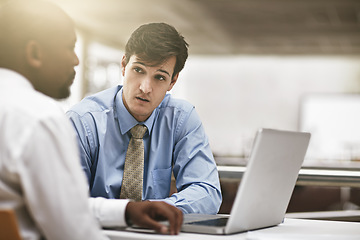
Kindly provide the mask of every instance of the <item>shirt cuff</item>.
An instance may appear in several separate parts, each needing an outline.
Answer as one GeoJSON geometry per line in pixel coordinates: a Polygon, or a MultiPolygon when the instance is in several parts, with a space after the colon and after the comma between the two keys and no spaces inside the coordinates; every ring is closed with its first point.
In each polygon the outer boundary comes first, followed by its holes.
{"type": "Polygon", "coordinates": [[[92,212],[96,219],[98,220],[102,227],[123,227],[127,226],[125,219],[125,210],[129,200],[125,199],[107,199],[100,197],[95,198],[89,198],[89,205],[92,212]]]}

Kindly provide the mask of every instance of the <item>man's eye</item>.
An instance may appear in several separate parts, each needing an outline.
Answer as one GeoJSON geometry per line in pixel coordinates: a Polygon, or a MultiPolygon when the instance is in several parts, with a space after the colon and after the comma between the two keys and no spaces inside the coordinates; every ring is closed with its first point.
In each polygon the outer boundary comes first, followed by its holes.
{"type": "Polygon", "coordinates": [[[166,79],[164,76],[160,75],[156,75],[155,78],[162,81],[165,81],[166,79]]]}
{"type": "Polygon", "coordinates": [[[135,67],[134,70],[135,72],[142,73],[143,72],[141,68],[137,67],[135,67]]]}

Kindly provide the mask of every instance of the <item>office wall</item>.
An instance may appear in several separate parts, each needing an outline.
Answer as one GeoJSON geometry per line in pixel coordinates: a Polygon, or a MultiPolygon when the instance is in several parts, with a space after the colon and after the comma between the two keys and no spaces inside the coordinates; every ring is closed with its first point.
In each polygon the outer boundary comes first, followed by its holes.
{"type": "Polygon", "coordinates": [[[215,155],[227,155],[247,156],[251,146],[256,129],[260,127],[274,128],[297,131],[301,99],[307,93],[360,93],[360,57],[338,56],[329,57],[319,56],[226,56],[222,57],[208,56],[190,56],[172,93],[176,97],[187,99],[194,104],[202,120],[209,137],[211,146],[215,155]]]}
{"type": "MultiPolygon", "coordinates": [[[[210,56],[198,56],[190,55],[184,69],[180,74],[179,80],[171,92],[175,97],[184,98],[194,104],[202,120],[209,137],[211,145],[215,155],[226,156],[248,156],[256,130],[261,127],[275,128],[289,130],[298,130],[301,99],[307,94],[314,93],[360,93],[360,57],[348,56],[210,56]]],[[[79,38],[77,50],[81,63],[77,70],[77,76],[72,88],[72,96],[61,104],[65,110],[85,96],[123,82],[120,75],[120,61],[123,54],[121,50],[111,48],[95,43],[88,44],[84,48],[84,42],[79,38]]]]}

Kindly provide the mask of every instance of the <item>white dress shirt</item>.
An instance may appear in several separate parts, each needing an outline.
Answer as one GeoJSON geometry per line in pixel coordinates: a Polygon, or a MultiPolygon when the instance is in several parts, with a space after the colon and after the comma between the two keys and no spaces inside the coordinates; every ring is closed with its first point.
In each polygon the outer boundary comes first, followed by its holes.
{"type": "Polygon", "coordinates": [[[23,239],[40,239],[43,235],[47,240],[58,239],[98,239],[108,239],[102,234],[98,221],[104,226],[125,226],[124,213],[127,201],[111,200],[100,198],[88,199],[88,188],[84,174],[81,170],[77,144],[73,128],[56,102],[50,98],[36,91],[27,79],[15,72],[0,68],[0,208],[9,208],[15,211],[21,234],[23,239]]]}

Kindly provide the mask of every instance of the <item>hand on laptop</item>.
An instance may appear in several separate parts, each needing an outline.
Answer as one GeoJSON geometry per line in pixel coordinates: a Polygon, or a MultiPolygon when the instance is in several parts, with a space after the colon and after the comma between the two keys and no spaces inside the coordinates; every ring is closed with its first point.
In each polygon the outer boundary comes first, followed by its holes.
{"type": "Polygon", "coordinates": [[[142,202],[128,202],[126,209],[126,221],[138,226],[153,229],[158,232],[164,234],[168,234],[175,235],[179,233],[183,220],[183,215],[182,211],[175,207],[164,202],[160,201],[144,201],[142,202]],[[160,221],[164,220],[168,220],[170,226],[166,226],[157,221],[160,221]]]}

